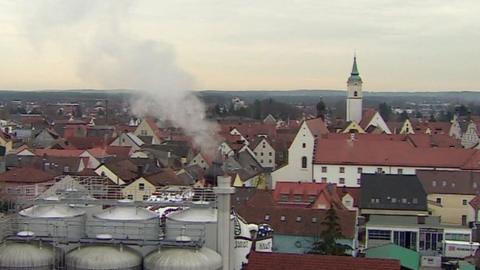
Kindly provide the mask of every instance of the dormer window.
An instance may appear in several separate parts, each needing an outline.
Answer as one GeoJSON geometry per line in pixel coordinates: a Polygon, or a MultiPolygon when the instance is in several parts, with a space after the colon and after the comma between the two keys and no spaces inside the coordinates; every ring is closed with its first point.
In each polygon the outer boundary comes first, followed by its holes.
{"type": "Polygon", "coordinates": [[[296,222],[301,222],[302,218],[301,216],[297,216],[296,218],[296,222]]]}
{"type": "Polygon", "coordinates": [[[268,214],[266,214],[264,218],[265,221],[269,221],[270,219],[270,215],[268,214]]]}
{"type": "Polygon", "coordinates": [[[317,223],[317,218],[315,217],[312,218],[312,223],[317,223]]]}
{"type": "MultiPolygon", "coordinates": [[[[354,91],[354,96],[357,97],[358,95],[357,91],[354,91]]],[[[355,85],[357,85],[356,82],[355,85]]]]}
{"type": "Polygon", "coordinates": [[[286,218],[283,214],[280,218],[281,221],[286,221],[286,218]]]}

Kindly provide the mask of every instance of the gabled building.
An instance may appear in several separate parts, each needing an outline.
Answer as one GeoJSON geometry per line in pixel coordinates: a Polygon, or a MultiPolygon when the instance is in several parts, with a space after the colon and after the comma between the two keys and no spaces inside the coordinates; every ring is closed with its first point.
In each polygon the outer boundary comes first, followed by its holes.
{"type": "Polygon", "coordinates": [[[277,182],[276,188],[273,192],[273,199],[275,203],[280,206],[305,208],[322,209],[328,209],[332,208],[339,209],[345,209],[339,196],[337,190],[336,185],[334,185],[323,183],[306,183],[284,182],[277,182]]]}
{"type": "Polygon", "coordinates": [[[316,119],[305,120],[300,127],[288,150],[288,163],[285,165],[272,172],[272,188],[275,188],[276,182],[279,181],[292,181],[311,182],[313,178],[313,161],[315,145],[316,140],[321,141],[321,137],[329,133],[329,132],[325,124],[321,118],[314,118],[316,119]]]}
{"type": "Polygon", "coordinates": [[[135,151],[139,150],[145,143],[138,137],[133,133],[127,132],[129,133],[122,133],[115,139],[109,144],[112,146],[128,146],[132,148],[134,152],[135,151]]]}
{"type": "Polygon", "coordinates": [[[251,148],[255,156],[256,160],[260,163],[263,168],[274,169],[275,167],[276,162],[275,158],[276,156],[276,152],[267,137],[259,136],[261,137],[257,137],[250,145],[249,148],[251,148]]]}
{"type": "Polygon", "coordinates": [[[418,170],[417,175],[421,182],[427,194],[429,211],[432,215],[441,217],[442,223],[447,224],[467,226],[472,222],[476,222],[475,210],[470,203],[480,191],[480,172],[468,171],[451,171],[429,170],[418,170]]]}
{"type": "Polygon", "coordinates": [[[147,143],[156,144],[160,144],[163,140],[162,132],[161,131],[155,120],[151,117],[145,117],[136,128],[134,132],[134,134],[140,138],[143,137],[150,137],[152,141],[147,143]]]}

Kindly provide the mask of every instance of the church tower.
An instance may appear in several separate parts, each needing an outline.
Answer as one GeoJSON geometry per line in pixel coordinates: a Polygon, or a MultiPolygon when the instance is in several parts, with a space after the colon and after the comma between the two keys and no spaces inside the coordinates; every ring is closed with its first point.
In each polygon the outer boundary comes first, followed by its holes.
{"type": "Polygon", "coordinates": [[[356,59],[355,55],[351,74],[347,82],[347,87],[346,120],[349,121],[354,121],[358,124],[362,118],[362,96],[363,98],[362,89],[362,83],[363,83],[358,71],[356,59]]]}

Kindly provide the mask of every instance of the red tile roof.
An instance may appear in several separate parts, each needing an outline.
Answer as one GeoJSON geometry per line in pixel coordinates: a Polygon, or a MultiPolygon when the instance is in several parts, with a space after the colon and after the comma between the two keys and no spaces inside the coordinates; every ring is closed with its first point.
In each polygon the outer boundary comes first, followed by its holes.
{"type": "Polygon", "coordinates": [[[400,263],[398,260],[388,259],[383,259],[363,258],[343,256],[330,256],[324,255],[302,254],[275,253],[261,252],[251,252],[249,255],[249,261],[246,267],[246,270],[263,270],[268,269],[285,270],[289,270],[293,269],[298,270],[376,270],[400,270],[400,263]]]}
{"type": "Polygon", "coordinates": [[[105,141],[104,138],[98,137],[69,137],[67,140],[70,145],[77,149],[81,149],[83,150],[90,149],[96,147],[101,147],[105,145],[105,141]]]}
{"type": "Polygon", "coordinates": [[[322,119],[320,118],[316,118],[314,119],[310,119],[305,121],[308,127],[312,133],[315,137],[319,137],[321,136],[329,133],[329,130],[328,130],[326,125],[322,119]]]}
{"type": "Polygon", "coordinates": [[[362,117],[362,118],[359,124],[363,129],[366,129],[368,124],[370,123],[372,119],[375,115],[377,112],[376,110],[372,108],[370,108],[363,110],[362,117]]]}
{"type": "Polygon", "coordinates": [[[318,139],[314,159],[314,164],[335,164],[356,165],[389,166],[420,167],[451,168],[476,169],[480,169],[480,155],[477,150],[471,149],[447,148],[416,148],[406,142],[400,141],[394,141],[342,140],[318,139]]]}
{"type": "MultiPolygon", "coordinates": [[[[264,223],[270,224],[277,234],[308,236],[314,236],[324,229],[320,223],[325,219],[327,209],[300,208],[296,207],[283,206],[275,204],[271,191],[262,191],[258,190],[244,205],[234,207],[242,217],[250,223],[255,223],[259,224],[264,223]],[[300,218],[299,222],[297,219],[300,218]]],[[[338,209],[336,211],[341,227],[342,233],[345,237],[352,238],[355,230],[356,211],[351,211],[338,209]]]]}
{"type": "Polygon", "coordinates": [[[330,185],[326,183],[283,182],[277,182],[275,190],[273,192],[273,196],[275,203],[279,205],[299,207],[311,207],[315,208],[317,204],[328,204],[328,207],[333,206],[337,208],[343,209],[343,206],[336,190],[337,190],[336,185],[330,185]],[[282,201],[282,197],[284,197],[287,195],[288,201],[282,201]],[[297,201],[297,196],[301,196],[301,201],[297,201]],[[316,196],[313,201],[309,198],[312,196],[316,196]],[[320,203],[319,199],[326,200],[321,202],[320,203]]]}
{"type": "Polygon", "coordinates": [[[43,156],[43,155],[59,157],[77,157],[84,152],[84,150],[76,149],[34,149],[34,154],[38,156],[43,156]]]}
{"type": "Polygon", "coordinates": [[[15,168],[0,174],[0,182],[14,183],[19,184],[42,183],[52,181],[56,175],[42,170],[29,167],[21,167],[19,168],[15,168]]]}

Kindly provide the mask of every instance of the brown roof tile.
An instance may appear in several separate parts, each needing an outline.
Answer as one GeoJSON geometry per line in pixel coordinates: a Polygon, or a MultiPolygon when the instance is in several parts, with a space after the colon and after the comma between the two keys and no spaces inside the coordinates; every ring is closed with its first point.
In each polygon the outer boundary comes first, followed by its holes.
{"type": "Polygon", "coordinates": [[[253,252],[249,254],[249,261],[245,270],[263,270],[267,269],[288,270],[294,269],[297,270],[359,270],[401,270],[399,260],[386,259],[360,258],[356,257],[303,254],[274,253],[260,252],[253,252]]]}

